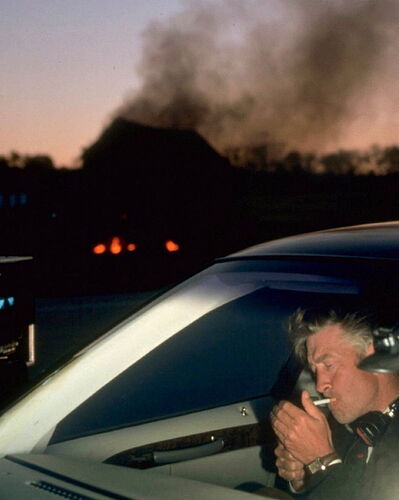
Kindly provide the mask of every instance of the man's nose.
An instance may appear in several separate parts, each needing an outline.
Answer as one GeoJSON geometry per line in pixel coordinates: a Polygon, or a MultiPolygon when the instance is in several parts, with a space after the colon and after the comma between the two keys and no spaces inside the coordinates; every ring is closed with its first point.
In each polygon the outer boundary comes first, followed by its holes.
{"type": "Polygon", "coordinates": [[[330,377],[327,373],[323,373],[321,370],[317,370],[316,375],[316,391],[325,395],[327,391],[331,388],[331,382],[330,377]]]}

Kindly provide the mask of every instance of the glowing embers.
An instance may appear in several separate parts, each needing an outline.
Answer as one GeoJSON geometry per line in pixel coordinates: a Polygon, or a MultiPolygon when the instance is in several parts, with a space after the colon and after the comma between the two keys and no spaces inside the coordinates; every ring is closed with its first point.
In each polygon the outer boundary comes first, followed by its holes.
{"type": "Polygon", "coordinates": [[[94,254],[99,255],[104,254],[107,250],[107,249],[106,245],[101,243],[102,244],[96,244],[98,245],[94,246],[92,250],[94,254]]]}
{"type": "Polygon", "coordinates": [[[99,243],[95,245],[92,249],[92,253],[96,255],[103,255],[107,253],[114,255],[118,255],[127,252],[131,253],[137,250],[137,243],[126,243],[122,238],[118,236],[114,236],[108,241],[104,243],[99,243]]]}
{"type": "Polygon", "coordinates": [[[121,253],[123,249],[121,239],[118,237],[113,237],[110,244],[109,249],[112,254],[116,255],[121,253]]]}
{"type": "MultiPolygon", "coordinates": [[[[91,252],[96,255],[119,255],[129,253],[133,253],[137,251],[139,246],[137,243],[131,242],[126,242],[121,236],[113,236],[107,241],[98,243],[92,247],[91,252]]],[[[141,250],[142,252],[147,250],[148,254],[159,254],[160,251],[168,254],[180,252],[182,246],[174,240],[169,239],[162,242],[162,240],[157,243],[155,247],[153,243],[146,245],[140,245],[141,250]]]]}
{"type": "Polygon", "coordinates": [[[172,253],[174,252],[178,252],[180,249],[180,245],[172,240],[167,240],[165,243],[165,247],[168,252],[172,253]]]}

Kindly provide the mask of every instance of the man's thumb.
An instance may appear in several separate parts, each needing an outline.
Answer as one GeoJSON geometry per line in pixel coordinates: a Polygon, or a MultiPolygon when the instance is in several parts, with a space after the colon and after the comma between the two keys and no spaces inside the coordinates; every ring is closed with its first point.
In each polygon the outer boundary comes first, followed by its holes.
{"type": "Polygon", "coordinates": [[[301,402],[304,409],[308,414],[314,417],[318,417],[320,415],[320,411],[313,403],[313,401],[308,391],[304,390],[301,394],[301,402]]]}

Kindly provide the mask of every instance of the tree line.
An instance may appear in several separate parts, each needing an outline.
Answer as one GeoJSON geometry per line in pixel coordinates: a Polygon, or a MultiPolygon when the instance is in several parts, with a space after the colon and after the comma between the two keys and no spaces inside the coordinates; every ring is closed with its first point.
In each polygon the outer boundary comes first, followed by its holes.
{"type": "Polygon", "coordinates": [[[302,173],[324,175],[384,175],[395,174],[399,172],[399,146],[394,145],[385,147],[375,145],[364,151],[354,150],[339,150],[326,154],[318,154],[313,152],[305,153],[293,150],[285,154],[280,154],[278,158],[270,152],[270,148],[266,145],[260,145],[251,147],[231,148],[226,150],[225,153],[230,162],[234,165],[252,170],[273,173],[287,173],[298,174],[302,173]]]}
{"type": "MultiPolygon", "coordinates": [[[[326,154],[320,154],[313,152],[302,152],[293,150],[277,157],[272,155],[268,145],[227,148],[223,153],[233,166],[250,170],[279,174],[284,173],[292,174],[341,175],[384,175],[397,174],[399,170],[399,146],[395,145],[385,147],[374,145],[366,150],[339,150],[326,154]]],[[[7,169],[22,169],[28,172],[42,174],[58,171],[69,170],[69,166],[57,167],[50,155],[24,155],[12,150],[8,155],[0,155],[0,173],[7,169]]]]}

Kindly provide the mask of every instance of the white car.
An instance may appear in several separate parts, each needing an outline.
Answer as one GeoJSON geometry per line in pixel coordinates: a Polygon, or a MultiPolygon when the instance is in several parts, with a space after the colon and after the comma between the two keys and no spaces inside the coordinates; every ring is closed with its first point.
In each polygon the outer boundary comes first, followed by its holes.
{"type": "Polygon", "coordinates": [[[399,221],[344,228],[277,240],[217,260],[214,265],[165,293],[88,346],[4,411],[0,420],[0,499],[50,498],[49,493],[70,498],[254,498],[250,490],[262,485],[273,486],[275,479],[273,450],[275,443],[268,421],[269,411],[278,399],[295,394],[302,369],[292,356],[284,325],[290,314],[299,307],[323,306],[361,308],[367,304],[391,314],[399,294],[399,221]]]}

